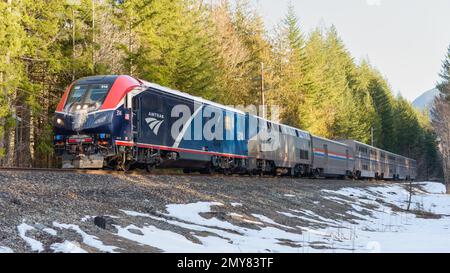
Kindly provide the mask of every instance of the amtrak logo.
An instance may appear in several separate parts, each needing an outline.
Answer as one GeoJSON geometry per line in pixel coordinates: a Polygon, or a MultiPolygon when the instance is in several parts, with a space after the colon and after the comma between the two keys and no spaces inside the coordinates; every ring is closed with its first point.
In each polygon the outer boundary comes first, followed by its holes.
{"type": "Polygon", "coordinates": [[[164,119],[162,120],[156,118],[150,117],[145,119],[146,122],[155,135],[158,135],[159,131],[159,130],[161,126],[164,121],[164,119]]]}

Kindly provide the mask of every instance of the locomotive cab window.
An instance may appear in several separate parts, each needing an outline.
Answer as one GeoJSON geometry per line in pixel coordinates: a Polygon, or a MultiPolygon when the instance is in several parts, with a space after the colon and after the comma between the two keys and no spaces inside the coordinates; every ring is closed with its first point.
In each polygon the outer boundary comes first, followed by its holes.
{"type": "Polygon", "coordinates": [[[105,100],[110,90],[110,86],[107,84],[90,84],[88,85],[75,85],[70,92],[66,104],[65,109],[70,111],[77,110],[86,110],[91,111],[98,110],[101,106],[105,100]]]}

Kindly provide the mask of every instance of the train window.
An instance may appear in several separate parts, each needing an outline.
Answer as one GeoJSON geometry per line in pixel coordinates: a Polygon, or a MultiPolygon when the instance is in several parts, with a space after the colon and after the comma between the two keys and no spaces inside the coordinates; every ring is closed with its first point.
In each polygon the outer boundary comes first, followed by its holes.
{"type": "Polygon", "coordinates": [[[69,105],[75,103],[81,102],[82,98],[86,91],[88,87],[89,86],[85,85],[83,86],[75,86],[70,93],[68,98],[67,101],[66,105],[69,105]]]}
{"type": "Polygon", "coordinates": [[[283,133],[287,135],[294,136],[294,137],[297,136],[296,132],[297,131],[289,127],[283,126],[281,126],[282,128],[283,133]]]}
{"type": "Polygon", "coordinates": [[[106,97],[108,90],[106,89],[93,89],[92,88],[90,98],[89,96],[90,101],[95,102],[99,101],[103,102],[106,97]]]}
{"type": "Polygon", "coordinates": [[[323,147],[325,155],[326,156],[328,156],[328,145],[324,144],[323,147]]]}
{"type": "Polygon", "coordinates": [[[296,150],[296,154],[299,159],[304,160],[309,160],[309,152],[308,150],[298,149],[298,147],[296,150]]]}
{"type": "Polygon", "coordinates": [[[367,164],[363,164],[362,169],[366,171],[370,170],[369,169],[369,166],[367,164]]]}
{"type": "Polygon", "coordinates": [[[359,152],[363,154],[368,155],[368,149],[365,147],[359,146],[358,149],[359,152]]]}
{"type": "Polygon", "coordinates": [[[91,84],[89,85],[75,85],[70,92],[66,103],[66,107],[71,107],[75,104],[79,105],[77,109],[83,107],[82,103],[87,106],[94,105],[96,109],[100,107],[103,103],[106,98],[107,94],[109,93],[110,87],[108,84],[91,84]]]}
{"type": "Polygon", "coordinates": [[[305,150],[301,150],[300,158],[304,160],[308,160],[309,158],[309,151],[305,150]]]}

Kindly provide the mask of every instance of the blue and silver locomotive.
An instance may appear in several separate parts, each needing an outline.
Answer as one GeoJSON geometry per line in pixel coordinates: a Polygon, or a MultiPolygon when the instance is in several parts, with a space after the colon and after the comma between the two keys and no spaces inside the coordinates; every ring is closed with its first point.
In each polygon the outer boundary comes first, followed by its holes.
{"type": "Polygon", "coordinates": [[[416,164],[414,160],[389,153],[373,147],[377,154],[368,158],[361,156],[358,149],[362,144],[347,140],[338,142],[321,138],[302,130],[268,120],[249,113],[128,76],[97,76],[80,79],[69,86],[61,99],[55,114],[55,150],[62,160],[62,168],[77,168],[92,169],[111,168],[119,170],[128,170],[135,167],[150,169],[157,167],[162,168],[180,168],[187,172],[239,174],[264,174],[303,177],[345,177],[399,179],[414,179],[416,175],[416,164]],[[362,164],[362,160],[370,160],[370,164],[362,164]],[[375,171],[370,171],[371,166],[379,168],[375,171]]]}

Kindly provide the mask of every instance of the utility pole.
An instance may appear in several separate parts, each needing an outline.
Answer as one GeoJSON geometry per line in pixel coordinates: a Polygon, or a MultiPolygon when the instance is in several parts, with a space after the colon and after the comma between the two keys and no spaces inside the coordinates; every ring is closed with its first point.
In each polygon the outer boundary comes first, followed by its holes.
{"type": "Polygon", "coordinates": [[[92,58],[93,72],[95,75],[95,0],[92,0],[92,58]]]}
{"type": "Polygon", "coordinates": [[[262,116],[265,120],[266,116],[266,107],[265,102],[264,85],[264,64],[265,63],[261,62],[261,96],[262,114],[262,116]]]}
{"type": "Polygon", "coordinates": [[[371,146],[374,146],[374,128],[372,125],[371,130],[371,146]]]}
{"type": "Polygon", "coordinates": [[[72,33],[72,70],[72,81],[76,80],[75,79],[75,41],[76,29],[75,14],[75,10],[73,6],[72,9],[72,26],[73,24],[72,33]]]}

